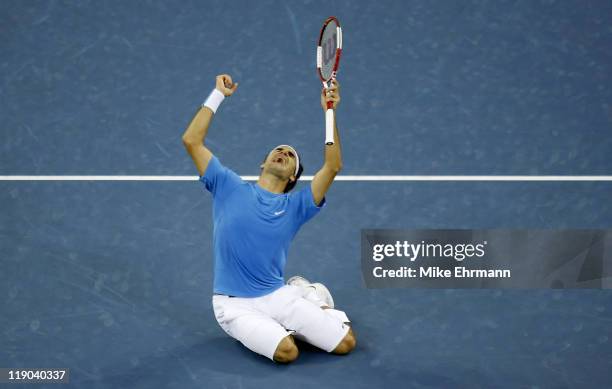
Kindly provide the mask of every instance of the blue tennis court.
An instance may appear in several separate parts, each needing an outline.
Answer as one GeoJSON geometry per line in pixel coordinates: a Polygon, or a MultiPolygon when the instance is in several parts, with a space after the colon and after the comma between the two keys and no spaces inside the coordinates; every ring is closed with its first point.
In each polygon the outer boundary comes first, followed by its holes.
{"type": "MultiPolygon", "coordinates": [[[[220,72],[230,73],[241,87],[219,108],[206,141],[221,162],[243,176],[258,175],[261,161],[272,146],[287,142],[301,152],[306,175],[313,175],[323,162],[324,117],[319,102],[320,85],[315,70],[315,42],[322,20],[336,14],[343,26],[342,101],[337,114],[345,165],[341,175],[455,175],[606,176],[612,173],[612,28],[612,3],[575,1],[351,2],[296,1],[62,2],[7,1],[0,3],[0,127],[2,138],[0,159],[0,368],[70,368],[70,383],[64,387],[111,388],[409,387],[416,388],[601,388],[610,386],[612,363],[612,293],[607,290],[482,290],[366,289],[360,267],[360,230],[378,228],[602,228],[612,228],[612,181],[338,181],[333,184],[322,212],[301,229],[290,249],[286,275],[300,274],[329,286],[339,307],[350,315],[358,347],[348,356],[335,356],[302,344],[299,360],[285,367],[247,350],[224,333],[215,320],[211,305],[213,265],[211,196],[196,179],[196,171],[180,140],[183,132],[220,72]],[[41,181],[41,176],[193,176],[192,181],[41,181]],[[7,176],[33,176],[20,182],[7,176]]],[[[59,384],[34,384],[30,387],[55,387],[59,384]]]]}

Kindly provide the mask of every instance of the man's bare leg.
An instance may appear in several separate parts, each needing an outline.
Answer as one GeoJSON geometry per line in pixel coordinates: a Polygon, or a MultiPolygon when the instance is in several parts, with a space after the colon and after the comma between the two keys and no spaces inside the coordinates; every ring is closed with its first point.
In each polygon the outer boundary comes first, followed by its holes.
{"type": "Polygon", "coordinates": [[[356,339],[352,330],[352,327],[347,334],[336,348],[331,352],[339,355],[344,355],[349,353],[355,348],[356,344],[356,339]]]}
{"type": "Polygon", "coordinates": [[[294,341],[293,336],[289,335],[280,341],[277,347],[273,357],[274,361],[281,363],[289,363],[295,361],[299,355],[299,351],[294,341]]]}
{"type": "MultiPolygon", "coordinates": [[[[356,339],[352,330],[352,327],[347,334],[336,348],[331,352],[339,355],[344,355],[350,353],[356,346],[356,339]]],[[[323,306],[320,308],[324,310],[327,309],[333,309],[328,306],[323,306]]],[[[347,324],[349,323],[344,323],[347,324]]]]}

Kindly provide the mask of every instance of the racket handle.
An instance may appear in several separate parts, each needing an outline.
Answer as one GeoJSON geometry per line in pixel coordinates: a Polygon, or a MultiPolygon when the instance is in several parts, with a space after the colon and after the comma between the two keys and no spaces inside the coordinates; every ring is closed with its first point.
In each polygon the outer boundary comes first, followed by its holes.
{"type": "Polygon", "coordinates": [[[328,108],[325,113],[326,130],[325,141],[326,145],[333,145],[334,143],[334,113],[333,109],[328,108]]]}
{"type": "Polygon", "coordinates": [[[328,145],[333,145],[334,143],[334,110],[328,108],[325,112],[325,144],[328,145]]]}

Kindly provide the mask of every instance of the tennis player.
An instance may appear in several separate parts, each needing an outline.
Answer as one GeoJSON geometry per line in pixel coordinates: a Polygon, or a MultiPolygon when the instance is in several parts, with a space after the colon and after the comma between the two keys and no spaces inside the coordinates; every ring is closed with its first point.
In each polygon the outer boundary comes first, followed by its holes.
{"type": "MultiPolygon", "coordinates": [[[[225,332],[251,350],[280,363],[290,363],[299,356],[294,337],[333,354],[347,354],[355,348],[356,340],[345,313],[333,308],[333,300],[323,284],[311,284],[302,277],[293,277],[287,285],[284,280],[284,269],[289,245],[301,226],[318,213],[325,202],[325,195],[342,165],[337,126],[334,132],[334,145],[325,145],[325,161],[309,186],[297,191],[292,191],[303,170],[297,150],[288,145],[278,145],[268,152],[260,167],[261,173],[256,183],[245,182],[234,172],[221,164],[204,143],[211,120],[222,101],[234,93],[238,86],[227,73],[216,77],[216,87],[192,120],[182,138],[185,147],[192,158],[200,175],[200,180],[213,197],[213,217],[214,225],[213,240],[215,261],[213,307],[216,319],[225,332]]],[[[332,101],[334,111],[340,102],[339,82],[334,81],[331,87],[322,91],[321,106],[325,111],[327,101],[332,101]]]]}

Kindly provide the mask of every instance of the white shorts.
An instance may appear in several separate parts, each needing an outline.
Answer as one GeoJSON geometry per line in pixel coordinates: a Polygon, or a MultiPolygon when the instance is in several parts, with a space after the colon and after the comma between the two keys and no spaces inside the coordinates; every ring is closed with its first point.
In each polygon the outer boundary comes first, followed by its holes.
{"type": "Polygon", "coordinates": [[[214,295],[212,300],[215,316],[219,324],[227,334],[241,342],[245,346],[251,350],[272,359],[280,341],[288,335],[293,335],[298,339],[302,340],[328,352],[334,351],[347,334],[350,327],[343,322],[348,320],[343,312],[331,309],[323,310],[315,303],[303,298],[303,288],[290,285],[286,285],[267,295],[253,298],[230,297],[223,295],[214,295]]]}

